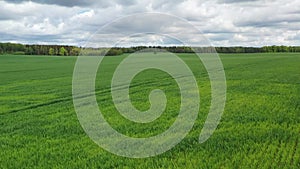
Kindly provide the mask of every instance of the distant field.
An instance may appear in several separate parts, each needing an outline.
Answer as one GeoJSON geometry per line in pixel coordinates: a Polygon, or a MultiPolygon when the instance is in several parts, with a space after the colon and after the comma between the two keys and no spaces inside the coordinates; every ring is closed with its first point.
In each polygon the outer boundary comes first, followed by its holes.
{"type": "MultiPolygon", "coordinates": [[[[220,123],[217,129],[207,142],[198,145],[198,138],[210,105],[210,85],[207,73],[194,54],[178,54],[190,66],[198,82],[201,96],[201,106],[198,118],[193,128],[186,138],[171,150],[155,157],[140,159],[133,159],[116,156],[104,150],[94,143],[84,132],[76,116],[72,99],[72,74],[77,57],[28,56],[0,55],[0,168],[162,168],[279,168],[296,169],[300,168],[300,53],[264,54],[220,54],[224,66],[227,80],[227,98],[225,110],[220,123]]],[[[148,124],[139,124],[131,122],[119,115],[112,102],[110,91],[110,82],[114,69],[126,55],[106,57],[103,61],[98,73],[96,85],[97,97],[100,108],[108,122],[118,131],[132,137],[147,137],[155,135],[164,131],[173,123],[178,113],[180,98],[178,87],[173,79],[165,73],[155,70],[149,70],[141,73],[133,80],[130,95],[135,107],[141,110],[145,110],[149,108],[148,96],[151,90],[159,88],[165,91],[168,99],[166,111],[159,119],[148,124]]]]}

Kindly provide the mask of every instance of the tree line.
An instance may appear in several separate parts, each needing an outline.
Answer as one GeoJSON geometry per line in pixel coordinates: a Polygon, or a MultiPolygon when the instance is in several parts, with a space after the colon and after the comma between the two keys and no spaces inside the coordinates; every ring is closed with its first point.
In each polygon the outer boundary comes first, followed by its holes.
{"type": "MultiPolygon", "coordinates": [[[[253,47],[208,47],[197,47],[175,46],[170,47],[160,46],[137,46],[133,47],[116,47],[108,49],[109,48],[84,48],[85,55],[120,55],[124,53],[132,53],[140,51],[148,52],[166,51],[174,53],[192,53],[196,52],[203,53],[209,53],[215,51],[219,53],[266,53],[289,52],[300,52],[300,46],[275,46],[253,47]]],[[[77,46],[57,45],[26,45],[14,43],[0,43],[0,54],[5,54],[28,55],[46,55],[69,56],[76,56],[80,54],[82,48],[77,46]]]]}
{"type": "Polygon", "coordinates": [[[26,45],[14,43],[0,43],[0,54],[7,54],[26,55],[49,55],[68,56],[75,56],[79,55],[81,49],[75,46],[59,45],[26,45]]]}

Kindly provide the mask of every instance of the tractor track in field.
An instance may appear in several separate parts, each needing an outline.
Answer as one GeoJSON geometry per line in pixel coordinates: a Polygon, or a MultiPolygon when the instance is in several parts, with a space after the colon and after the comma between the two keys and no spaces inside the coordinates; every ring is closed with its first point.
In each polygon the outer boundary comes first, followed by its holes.
{"type": "Polygon", "coordinates": [[[284,146],[282,152],[283,150],[282,154],[284,155],[281,155],[281,160],[277,163],[280,163],[277,165],[283,168],[284,168],[284,166],[288,164],[288,155],[285,155],[284,153],[288,152],[286,153],[289,154],[290,152],[290,150],[288,146],[289,141],[293,138],[290,136],[288,136],[286,140],[284,142],[284,146]],[[286,151],[283,151],[284,150],[286,151]]]}
{"type": "Polygon", "coordinates": [[[22,111],[24,111],[37,108],[50,105],[62,102],[69,100],[69,98],[65,98],[67,99],[61,99],[53,100],[48,102],[42,103],[37,104],[24,107],[8,111],[0,114],[0,116],[7,115],[7,114],[16,113],[22,111]]]}
{"type": "Polygon", "coordinates": [[[271,144],[271,140],[268,140],[265,145],[261,151],[260,157],[259,155],[258,158],[261,158],[260,162],[256,164],[257,165],[253,168],[261,168],[264,166],[262,165],[266,163],[266,159],[262,157],[269,151],[270,147],[269,145],[271,144]]]}
{"type": "MultiPolygon", "coordinates": [[[[292,154],[290,164],[292,166],[295,160],[294,161],[296,153],[299,142],[299,138],[297,138],[294,145],[292,154]]],[[[299,133],[300,135],[300,130],[299,133]]]]}
{"type": "MultiPolygon", "coordinates": [[[[12,113],[16,113],[18,112],[36,108],[47,106],[58,103],[72,100],[72,97],[70,96],[63,98],[58,98],[58,99],[43,103],[41,103],[20,108],[11,110],[1,113],[0,112],[0,116],[1,116],[12,113]]],[[[256,65],[258,62],[256,61],[245,65],[238,65],[225,68],[224,67],[225,71],[239,67],[247,68],[248,67],[252,65],[256,65]]],[[[142,85],[145,84],[149,85],[150,84],[156,84],[155,82],[149,81],[143,81],[143,82],[130,85],[131,88],[134,88],[142,85]]],[[[94,93],[97,95],[98,94],[104,94],[110,92],[110,89],[106,88],[102,88],[104,89],[100,89],[94,93]]],[[[83,98],[91,95],[83,95],[77,97],[83,98]]],[[[122,89],[123,86],[125,87],[125,85],[120,85],[121,86],[116,86],[117,88],[122,89]]],[[[203,74],[206,76],[207,76],[207,72],[202,72],[201,75],[203,74]]],[[[266,60],[265,62],[268,62],[275,59],[268,59],[270,60],[266,60]]],[[[182,76],[178,78],[183,78],[186,76],[182,76]]],[[[168,78],[162,78],[164,79],[160,79],[160,80],[164,80],[168,78]]],[[[36,70],[37,69],[33,70],[36,71],[36,70]]],[[[195,78],[195,73],[194,76],[195,78]]],[[[161,86],[163,86],[162,84],[161,86]]]]}
{"type": "Polygon", "coordinates": [[[21,72],[22,73],[27,72],[31,72],[45,70],[50,70],[48,69],[42,68],[44,69],[32,69],[18,70],[3,71],[0,71],[0,73],[14,73],[21,72]]]}
{"type": "MultiPolygon", "coordinates": [[[[52,100],[48,102],[41,103],[28,106],[15,109],[0,113],[0,117],[1,116],[13,113],[17,113],[19,112],[37,108],[51,105],[59,103],[73,100],[73,96],[67,96],[68,97],[59,98],[52,100]]],[[[155,82],[148,80],[150,81],[144,81],[139,83],[135,83],[131,85],[130,84],[130,88],[136,88],[142,85],[146,85],[144,84],[151,85],[158,85],[161,87],[170,85],[170,83],[163,83],[163,84],[155,82]]],[[[99,89],[95,91],[95,94],[99,96],[104,95],[111,92],[111,88],[110,87],[106,87],[106,88],[99,89]]],[[[75,98],[79,99],[88,97],[93,96],[93,93],[89,93],[91,94],[81,94],[83,95],[74,96],[75,98]]],[[[116,86],[116,90],[120,90],[126,88],[126,84],[121,84],[123,85],[116,86]]],[[[181,76],[177,78],[183,78],[188,76],[181,76]]],[[[164,80],[168,78],[163,78],[165,79],[161,79],[159,80],[164,80]]]]}
{"type": "MultiPolygon", "coordinates": [[[[299,144],[300,136],[299,138],[300,134],[300,128],[298,131],[298,138],[296,134],[296,139],[293,149],[292,148],[293,152],[292,153],[290,165],[292,166],[295,161],[297,148],[299,148],[299,144]]],[[[296,105],[296,110],[299,109],[299,104],[296,105]]]]}

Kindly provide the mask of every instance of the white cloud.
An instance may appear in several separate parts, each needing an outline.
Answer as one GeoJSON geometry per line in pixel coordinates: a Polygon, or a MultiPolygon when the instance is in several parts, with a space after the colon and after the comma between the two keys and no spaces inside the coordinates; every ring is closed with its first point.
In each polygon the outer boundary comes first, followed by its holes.
{"type": "MultiPolygon", "coordinates": [[[[245,46],[284,45],[300,45],[300,34],[299,30],[300,24],[300,1],[274,0],[258,0],[254,1],[244,0],[215,0],[209,1],[199,0],[177,0],[173,1],[159,0],[127,1],[122,0],[104,1],[63,1],[65,0],[37,1],[17,0],[12,3],[8,1],[0,1],[0,41],[6,41],[26,43],[51,43],[83,45],[85,40],[96,31],[104,25],[118,18],[128,15],[140,12],[159,12],[171,14],[187,20],[203,32],[206,37],[210,39],[213,45],[222,46],[240,45],[245,46]]],[[[134,31],[146,31],[159,29],[163,32],[173,33],[182,31],[182,25],[171,24],[160,24],[168,21],[162,19],[151,20],[149,18],[140,22],[132,20],[129,25],[119,25],[113,31],[126,31],[134,33],[134,31]]],[[[196,41],[191,34],[185,33],[184,38],[191,38],[190,41],[196,41]]],[[[161,43],[171,43],[169,40],[161,39],[155,39],[161,43]]]]}

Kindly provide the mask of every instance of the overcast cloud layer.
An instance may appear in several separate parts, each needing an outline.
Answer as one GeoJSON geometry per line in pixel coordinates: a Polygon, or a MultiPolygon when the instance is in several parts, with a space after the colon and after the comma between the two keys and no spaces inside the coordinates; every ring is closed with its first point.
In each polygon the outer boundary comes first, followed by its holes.
{"type": "MultiPolygon", "coordinates": [[[[102,26],[118,18],[128,15],[144,12],[158,12],[170,14],[183,18],[198,28],[211,42],[214,46],[253,46],[276,45],[300,45],[300,1],[276,0],[212,0],[208,1],[200,0],[143,0],[139,1],[135,0],[83,0],[12,0],[0,0],[0,42],[9,42],[51,44],[62,44],[83,46],[89,37],[102,26]]],[[[149,29],[149,24],[139,24],[139,29],[149,29]]],[[[121,30],[133,29],[133,27],[124,25],[121,30]]],[[[155,27],[160,27],[159,22],[155,22],[150,26],[155,27]]],[[[173,27],[167,27],[163,30],[177,30],[173,27]]]]}

